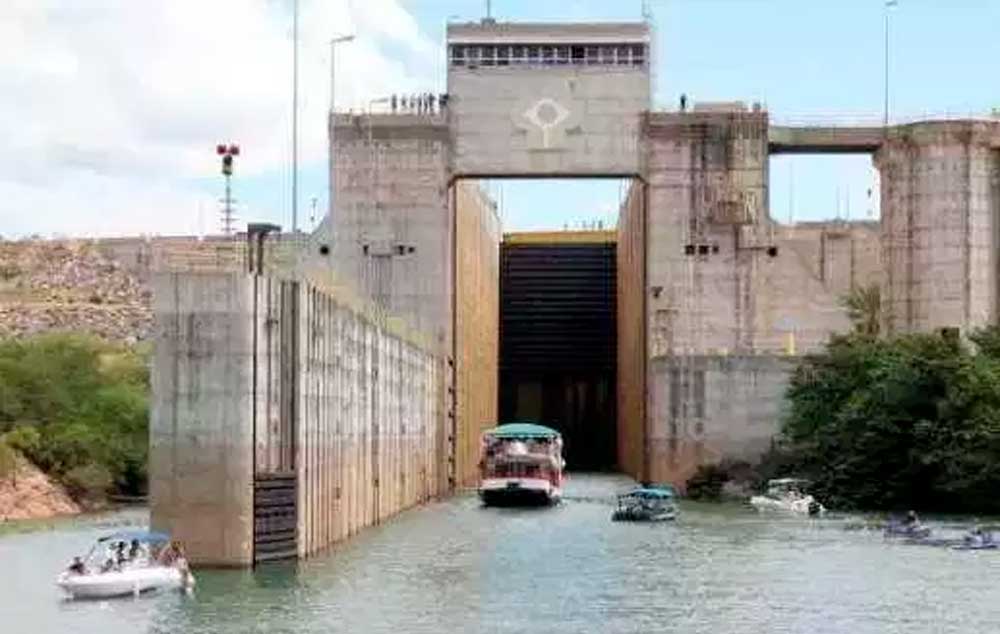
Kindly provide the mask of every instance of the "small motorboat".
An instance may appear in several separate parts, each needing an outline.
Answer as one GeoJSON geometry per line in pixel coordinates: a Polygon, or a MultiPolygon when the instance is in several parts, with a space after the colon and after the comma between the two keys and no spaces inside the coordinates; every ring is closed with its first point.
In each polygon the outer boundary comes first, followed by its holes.
{"type": "Polygon", "coordinates": [[[884,528],[884,536],[889,537],[900,537],[906,539],[908,543],[918,542],[930,540],[932,532],[931,528],[921,524],[917,516],[916,512],[911,510],[906,514],[905,519],[891,518],[884,528]]]}
{"type": "Polygon", "coordinates": [[[932,533],[932,528],[917,524],[907,524],[896,522],[886,524],[883,533],[886,537],[900,537],[911,541],[920,540],[929,540],[932,533]]]}
{"type": "Polygon", "coordinates": [[[639,487],[617,497],[618,505],[612,515],[612,521],[644,522],[654,522],[675,520],[679,513],[675,500],[676,496],[673,488],[665,485],[639,487]]]}
{"type": "Polygon", "coordinates": [[[1000,548],[1000,543],[996,542],[991,532],[976,528],[963,537],[961,543],[952,546],[952,550],[994,550],[1000,548]]]}
{"type": "Polygon", "coordinates": [[[108,598],[134,595],[161,589],[191,589],[194,585],[194,580],[179,545],[170,541],[169,537],[162,533],[137,530],[128,530],[116,532],[100,538],[84,558],[76,557],[67,570],[57,577],[56,584],[72,598],[108,598]]]}
{"type": "Polygon", "coordinates": [[[804,493],[810,483],[806,480],[793,478],[783,478],[768,481],[766,494],[751,497],[748,503],[759,511],[768,511],[813,516],[822,515],[827,510],[811,495],[804,493]]]}

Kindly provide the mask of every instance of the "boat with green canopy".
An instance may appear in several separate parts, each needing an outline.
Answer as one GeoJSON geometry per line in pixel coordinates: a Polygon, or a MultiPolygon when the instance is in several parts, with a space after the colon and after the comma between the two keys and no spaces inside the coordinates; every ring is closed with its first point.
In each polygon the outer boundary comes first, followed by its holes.
{"type": "Polygon", "coordinates": [[[534,422],[516,422],[500,425],[483,433],[480,472],[479,496],[486,505],[555,503],[560,499],[565,462],[562,456],[562,438],[560,433],[554,429],[534,422]]]}

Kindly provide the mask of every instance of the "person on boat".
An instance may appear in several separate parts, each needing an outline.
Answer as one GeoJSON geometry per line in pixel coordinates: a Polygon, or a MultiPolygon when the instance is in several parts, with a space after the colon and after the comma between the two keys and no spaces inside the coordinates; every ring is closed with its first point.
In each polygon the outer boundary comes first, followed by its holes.
{"type": "Polygon", "coordinates": [[[112,572],[115,568],[115,560],[113,556],[107,558],[100,568],[100,573],[105,573],[112,572]]]}
{"type": "Polygon", "coordinates": [[[125,551],[125,541],[118,541],[116,547],[114,560],[117,567],[121,568],[127,560],[127,557],[125,551]]]}
{"type": "Polygon", "coordinates": [[[67,569],[69,573],[81,575],[86,574],[86,568],[81,558],[78,556],[73,558],[73,560],[67,569]]]}
{"type": "Polygon", "coordinates": [[[920,526],[920,521],[915,511],[909,510],[902,523],[903,528],[910,531],[918,529],[920,526]]]}
{"type": "Polygon", "coordinates": [[[140,545],[137,539],[132,539],[128,553],[128,560],[132,562],[136,561],[140,555],[140,545]]]}

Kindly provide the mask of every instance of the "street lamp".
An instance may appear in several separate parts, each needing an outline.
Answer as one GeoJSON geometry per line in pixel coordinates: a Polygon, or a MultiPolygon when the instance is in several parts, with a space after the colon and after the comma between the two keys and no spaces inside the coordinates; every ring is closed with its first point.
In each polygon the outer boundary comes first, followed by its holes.
{"type": "Polygon", "coordinates": [[[329,212],[332,228],[334,205],[335,175],[334,171],[335,167],[335,148],[335,50],[337,44],[348,42],[354,39],[355,35],[345,35],[332,38],[329,42],[331,54],[330,67],[330,99],[328,123],[329,153],[329,171],[328,182],[329,186],[328,201],[329,212]]]}
{"type": "Polygon", "coordinates": [[[890,9],[898,5],[897,0],[886,0],[884,7],[884,103],[883,126],[887,128],[889,120],[889,23],[890,9]]]}
{"type": "Polygon", "coordinates": [[[333,38],[329,42],[331,52],[330,71],[330,110],[331,114],[335,112],[335,52],[337,44],[349,42],[354,40],[355,36],[352,34],[333,38]]]}

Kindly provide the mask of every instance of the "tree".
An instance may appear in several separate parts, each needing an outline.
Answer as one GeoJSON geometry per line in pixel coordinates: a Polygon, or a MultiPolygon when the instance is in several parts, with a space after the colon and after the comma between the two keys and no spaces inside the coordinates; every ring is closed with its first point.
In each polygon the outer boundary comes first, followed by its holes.
{"type": "MultiPolygon", "coordinates": [[[[941,334],[914,334],[879,340],[861,332],[831,340],[824,352],[804,359],[793,375],[787,394],[789,405],[783,424],[783,444],[795,454],[795,461],[815,483],[816,493],[833,506],[845,508],[921,508],[975,512],[1000,511],[1000,503],[993,494],[1000,485],[1000,464],[995,464],[1000,451],[1000,358],[982,352],[990,347],[982,345],[978,354],[957,340],[941,334]]],[[[972,334],[972,340],[1000,341],[1000,334],[991,330],[972,334]]]]}
{"type": "Polygon", "coordinates": [[[846,309],[855,333],[862,336],[871,337],[878,337],[881,331],[882,313],[881,291],[878,284],[873,284],[863,287],[854,287],[844,296],[840,300],[841,305],[846,309]]]}
{"type": "Polygon", "coordinates": [[[145,491],[148,447],[148,403],[149,381],[146,350],[112,344],[90,337],[62,334],[49,334],[18,340],[0,341],[0,434],[4,434],[8,443],[49,474],[71,485],[78,494],[94,495],[109,487],[104,484],[105,474],[113,487],[124,493],[137,494],[145,491]]]}

